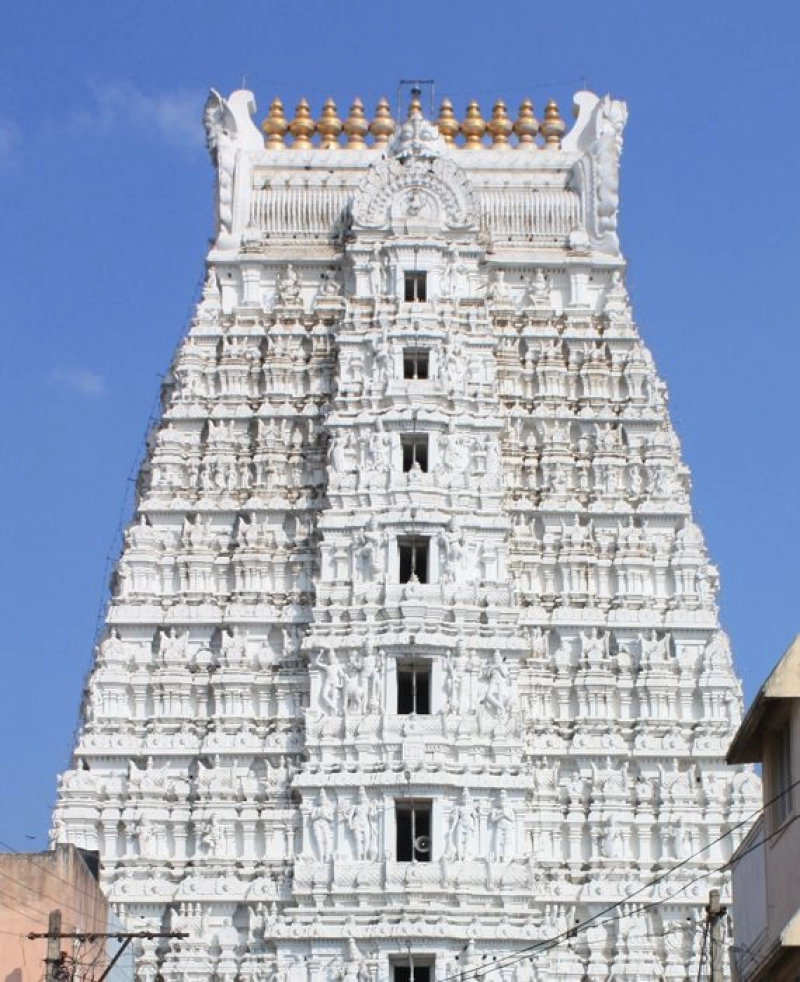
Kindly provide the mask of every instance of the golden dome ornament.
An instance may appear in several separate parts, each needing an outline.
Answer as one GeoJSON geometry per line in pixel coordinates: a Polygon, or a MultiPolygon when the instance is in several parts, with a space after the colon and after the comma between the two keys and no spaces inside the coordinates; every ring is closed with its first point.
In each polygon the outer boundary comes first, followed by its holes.
{"type": "Polygon", "coordinates": [[[454,113],[451,101],[445,97],[441,104],[439,114],[436,123],[439,131],[448,147],[456,147],[455,141],[460,129],[459,125],[454,113]]]}
{"type": "Polygon", "coordinates": [[[533,105],[530,99],[525,99],[520,103],[517,118],[514,124],[514,131],[517,137],[517,144],[519,148],[536,149],[536,145],[535,138],[539,130],[539,125],[534,115],[533,109],[533,105]]]}
{"type": "Polygon", "coordinates": [[[319,149],[334,149],[339,146],[338,139],[342,129],[342,123],[337,113],[336,106],[333,99],[329,97],[324,102],[319,120],[317,121],[316,128],[320,138],[319,149]]]}
{"type": "Polygon", "coordinates": [[[295,116],[288,127],[293,139],[292,150],[302,150],[312,148],[311,138],[316,130],[316,126],[311,116],[309,104],[305,98],[301,98],[295,110],[295,116]]]}
{"type": "Polygon", "coordinates": [[[284,112],[282,101],[276,97],[271,102],[267,116],[262,123],[261,128],[266,137],[266,150],[284,149],[284,138],[288,128],[288,124],[284,112]]]}
{"type": "Polygon", "coordinates": [[[395,130],[396,126],[395,122],[391,115],[388,99],[382,96],[377,103],[374,117],[369,126],[369,131],[373,138],[373,147],[379,149],[386,146],[395,130]]]}
{"type": "Polygon", "coordinates": [[[561,139],[567,127],[561,118],[555,100],[550,100],[547,104],[544,111],[544,118],[539,130],[545,139],[545,149],[552,150],[559,150],[561,146],[561,139]]]}
{"type": "Polygon", "coordinates": [[[486,129],[486,124],[481,116],[479,106],[477,101],[473,100],[468,103],[466,111],[465,117],[460,126],[460,130],[465,139],[464,149],[469,150],[478,150],[483,148],[482,139],[486,129]]]}
{"type": "Polygon", "coordinates": [[[353,102],[343,126],[344,131],[347,137],[346,149],[363,149],[365,145],[365,138],[369,130],[362,101],[357,97],[353,102]]]}
{"type": "Polygon", "coordinates": [[[487,126],[487,130],[492,140],[492,149],[499,150],[506,150],[510,149],[509,138],[513,130],[513,125],[508,117],[505,104],[502,100],[497,100],[493,107],[492,116],[487,126]]]}

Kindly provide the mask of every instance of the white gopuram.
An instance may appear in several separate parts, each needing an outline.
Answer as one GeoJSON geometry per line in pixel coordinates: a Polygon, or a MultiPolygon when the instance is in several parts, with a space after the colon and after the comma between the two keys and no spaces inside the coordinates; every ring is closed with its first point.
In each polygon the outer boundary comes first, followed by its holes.
{"type": "Polygon", "coordinates": [[[383,99],[370,122],[357,100],[343,123],[329,100],[315,122],[304,100],[290,122],[276,99],[260,132],[251,93],[237,90],[227,100],[212,91],[204,119],[216,175],[216,229],[201,300],[163,388],[163,416],[148,441],[135,510],[113,578],[105,630],[88,680],[72,767],[61,777],[51,838],[101,851],[103,886],[130,929],[185,932],[186,938],[138,941],[138,980],[322,982],[681,980],[697,977],[707,891],[728,888],[723,868],[760,801],[756,777],[722,762],[742,700],[716,607],[717,576],[691,512],[689,475],[668,415],[666,390],[633,323],[617,235],[618,167],[626,105],[580,91],[570,132],[551,102],[539,124],[528,101],[513,121],[499,101],[486,123],[473,102],[460,122],[446,100],[436,122],[427,121],[413,92],[406,122],[395,124],[383,99]]]}

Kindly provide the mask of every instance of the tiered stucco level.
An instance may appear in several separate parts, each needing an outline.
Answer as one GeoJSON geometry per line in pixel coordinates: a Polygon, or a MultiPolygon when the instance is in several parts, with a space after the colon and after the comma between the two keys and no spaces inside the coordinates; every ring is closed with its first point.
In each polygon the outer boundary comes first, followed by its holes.
{"type": "Polygon", "coordinates": [[[307,108],[288,124],[273,103],[263,137],[252,121],[252,95],[211,96],[204,118],[217,174],[217,228],[201,302],[164,387],[164,413],[149,442],[133,521],[116,569],[105,631],[88,684],[73,767],[61,779],[53,836],[102,851],[104,884],[123,917],[136,926],[188,931],[189,940],[140,946],[138,978],[347,982],[433,980],[682,979],[696,977],[703,902],[742,833],[730,830],[759,805],[756,780],[721,759],[740,716],[740,692],[716,615],[717,574],[690,513],[688,473],[667,413],[666,392],[632,320],[617,237],[617,177],[625,104],[581,92],[570,133],[550,106],[539,136],[529,103],[513,125],[495,106],[486,147],[473,110],[459,125],[450,109],[428,124],[416,106],[395,134],[384,103],[375,129],[357,113],[340,124],[329,104],[316,130],[307,108]]]}

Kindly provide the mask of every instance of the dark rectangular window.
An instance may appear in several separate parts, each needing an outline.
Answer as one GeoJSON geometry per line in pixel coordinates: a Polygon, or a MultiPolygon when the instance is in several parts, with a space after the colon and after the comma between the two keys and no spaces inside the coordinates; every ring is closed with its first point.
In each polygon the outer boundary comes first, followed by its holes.
{"type": "Polygon", "coordinates": [[[430,714],[430,664],[397,663],[397,712],[402,715],[415,714],[425,715],[430,714]]]}
{"type": "Polygon", "coordinates": [[[416,468],[424,472],[428,472],[428,434],[401,434],[401,442],[403,457],[403,471],[407,472],[416,468]]]}
{"type": "Polygon", "coordinates": [[[432,966],[429,964],[418,964],[412,960],[411,964],[395,964],[393,967],[393,982],[431,982],[432,976],[432,966]]]}
{"type": "Polygon", "coordinates": [[[399,582],[406,583],[415,580],[421,583],[428,583],[429,539],[425,537],[407,537],[398,540],[399,562],[399,582]]]}
{"type": "Polygon", "coordinates": [[[396,801],[397,857],[398,862],[428,862],[431,858],[431,817],[432,805],[431,801],[412,800],[396,801]]]}
{"type": "Polygon", "coordinates": [[[425,302],[427,294],[427,272],[407,271],[404,274],[404,297],[406,302],[425,302]]]}
{"type": "Polygon", "coordinates": [[[427,349],[413,348],[405,348],[403,354],[403,361],[404,379],[416,380],[429,378],[429,353],[427,349]]]}

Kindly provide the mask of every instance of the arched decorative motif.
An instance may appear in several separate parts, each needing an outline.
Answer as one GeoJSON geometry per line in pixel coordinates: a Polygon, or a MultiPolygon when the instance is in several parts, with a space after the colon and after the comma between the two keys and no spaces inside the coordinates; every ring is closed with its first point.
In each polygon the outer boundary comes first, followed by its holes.
{"type": "Polygon", "coordinates": [[[381,160],[371,168],[356,193],[353,204],[353,223],[355,228],[387,228],[403,218],[423,220],[427,226],[433,223],[443,229],[460,230],[477,226],[477,213],[471,187],[463,170],[450,160],[442,157],[411,157],[403,161],[396,158],[381,160]]]}

